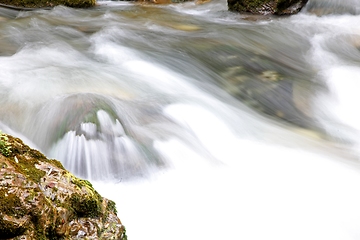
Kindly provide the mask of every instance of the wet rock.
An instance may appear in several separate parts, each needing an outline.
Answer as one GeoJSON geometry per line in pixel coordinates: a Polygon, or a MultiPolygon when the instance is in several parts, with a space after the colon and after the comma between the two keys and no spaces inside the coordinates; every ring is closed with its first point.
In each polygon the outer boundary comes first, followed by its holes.
{"type": "Polygon", "coordinates": [[[79,8],[86,8],[90,7],[95,6],[96,2],[96,0],[39,0],[35,1],[31,0],[0,0],[0,5],[1,7],[5,7],[19,9],[29,10],[32,8],[46,8],[53,7],[58,5],[62,5],[70,7],[79,8]]]}
{"type": "Polygon", "coordinates": [[[309,90],[305,88],[300,88],[302,82],[274,70],[265,70],[258,73],[254,71],[252,72],[249,66],[245,67],[238,66],[234,67],[231,67],[221,74],[226,81],[222,83],[224,89],[236,98],[254,110],[267,115],[277,118],[304,128],[312,128],[312,118],[311,114],[308,114],[311,108],[308,104],[308,99],[304,99],[299,97],[304,96],[304,92],[309,92],[309,90]]]}
{"type": "Polygon", "coordinates": [[[0,141],[3,143],[0,147],[0,239],[106,239],[126,239],[125,229],[116,214],[115,203],[100,196],[88,181],[80,179],[65,170],[60,162],[48,159],[41,153],[26,146],[20,139],[0,133],[2,137],[0,141]]]}
{"type": "Polygon", "coordinates": [[[242,12],[246,12],[256,14],[261,14],[265,15],[269,14],[280,15],[288,15],[297,13],[304,7],[308,0],[228,0],[228,6],[229,10],[233,11],[242,12]]]}

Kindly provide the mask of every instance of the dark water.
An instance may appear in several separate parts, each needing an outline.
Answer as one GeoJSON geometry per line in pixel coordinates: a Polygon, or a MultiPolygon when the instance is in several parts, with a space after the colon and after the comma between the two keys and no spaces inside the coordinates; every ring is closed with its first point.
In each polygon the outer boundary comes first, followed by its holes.
{"type": "Polygon", "coordinates": [[[100,1],[95,8],[83,10],[60,7],[49,10],[21,12],[0,8],[0,129],[20,137],[52,158],[60,159],[65,166],[79,176],[93,180],[102,194],[117,200],[120,218],[128,228],[130,238],[139,239],[220,239],[358,239],[360,215],[358,187],[360,178],[358,171],[360,116],[357,110],[360,73],[360,50],[359,3],[355,1],[310,1],[299,15],[284,18],[265,16],[261,17],[227,12],[226,1],[196,2],[164,5],[144,4],[130,2],[100,1]]]}

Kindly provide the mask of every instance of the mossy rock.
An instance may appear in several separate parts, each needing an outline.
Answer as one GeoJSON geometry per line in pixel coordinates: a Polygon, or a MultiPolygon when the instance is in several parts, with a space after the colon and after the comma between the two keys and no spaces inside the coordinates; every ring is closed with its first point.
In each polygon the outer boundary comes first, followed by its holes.
{"type": "Polygon", "coordinates": [[[83,238],[90,239],[126,239],[125,229],[116,214],[115,203],[104,198],[94,189],[89,181],[80,179],[64,169],[60,162],[48,159],[40,152],[25,145],[20,139],[0,133],[2,137],[6,135],[6,144],[11,150],[6,156],[0,152],[0,237],[7,239],[79,239],[83,238]]]}
{"type": "Polygon", "coordinates": [[[44,8],[53,7],[58,5],[62,5],[70,7],[79,8],[87,8],[95,6],[96,2],[96,0],[0,0],[0,4],[21,8],[44,8]]]}
{"type": "Polygon", "coordinates": [[[228,0],[228,7],[230,11],[244,12],[256,14],[261,14],[268,15],[266,14],[282,15],[286,15],[298,13],[305,5],[309,0],[228,0]]]}

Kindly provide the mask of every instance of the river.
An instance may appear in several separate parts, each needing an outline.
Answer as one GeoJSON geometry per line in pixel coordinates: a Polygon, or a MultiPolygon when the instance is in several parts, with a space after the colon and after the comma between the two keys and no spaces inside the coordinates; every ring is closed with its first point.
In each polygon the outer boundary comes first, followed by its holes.
{"type": "Polygon", "coordinates": [[[119,215],[131,240],[224,239],[231,240],[274,239],[279,240],[360,239],[360,150],[360,113],[357,107],[360,102],[360,6],[357,0],[310,1],[299,14],[288,17],[255,16],[228,12],[225,0],[214,0],[161,5],[135,2],[99,1],[96,7],[89,9],[72,9],[61,6],[52,9],[21,12],[0,7],[0,130],[21,138],[29,145],[62,162],[64,166],[78,176],[91,180],[102,195],[116,201],[119,215]]]}

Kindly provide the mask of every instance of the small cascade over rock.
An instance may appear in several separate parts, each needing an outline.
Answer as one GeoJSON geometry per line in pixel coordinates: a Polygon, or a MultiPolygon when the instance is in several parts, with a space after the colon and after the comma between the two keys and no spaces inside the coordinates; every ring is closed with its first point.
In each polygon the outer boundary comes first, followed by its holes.
{"type": "Polygon", "coordinates": [[[116,179],[120,181],[129,177],[139,176],[145,174],[151,166],[161,165],[161,163],[154,158],[149,153],[152,144],[144,136],[140,136],[137,133],[134,116],[122,103],[119,99],[109,98],[89,93],[87,94],[75,94],[59,98],[52,102],[43,106],[34,119],[34,125],[39,122],[43,122],[42,127],[35,132],[31,133],[41,149],[45,149],[49,156],[58,159],[62,159],[64,166],[70,169],[78,175],[89,179],[116,179]]]}

